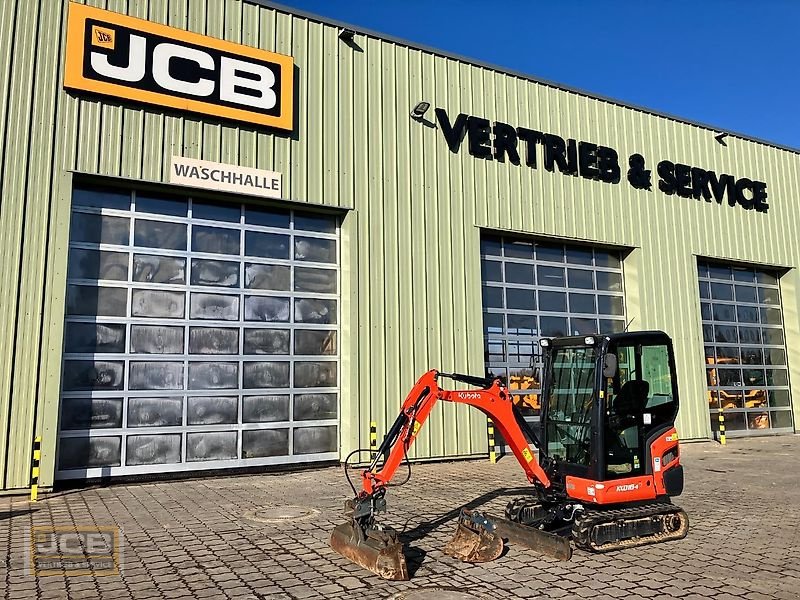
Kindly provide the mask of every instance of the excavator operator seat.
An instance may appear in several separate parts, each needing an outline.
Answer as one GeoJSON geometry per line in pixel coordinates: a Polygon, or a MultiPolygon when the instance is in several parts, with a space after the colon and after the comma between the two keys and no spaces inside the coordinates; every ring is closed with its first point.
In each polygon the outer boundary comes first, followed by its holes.
{"type": "Polygon", "coordinates": [[[622,419],[628,420],[632,417],[634,419],[643,413],[648,400],[649,390],[649,382],[642,380],[628,380],[621,388],[619,393],[613,400],[612,412],[622,419]]]}
{"type": "Polygon", "coordinates": [[[635,465],[634,456],[638,454],[640,427],[648,398],[650,386],[648,382],[643,380],[629,380],[623,384],[618,394],[612,398],[609,417],[606,430],[607,450],[607,467],[610,475],[619,476],[631,473],[639,465],[635,465]]]}

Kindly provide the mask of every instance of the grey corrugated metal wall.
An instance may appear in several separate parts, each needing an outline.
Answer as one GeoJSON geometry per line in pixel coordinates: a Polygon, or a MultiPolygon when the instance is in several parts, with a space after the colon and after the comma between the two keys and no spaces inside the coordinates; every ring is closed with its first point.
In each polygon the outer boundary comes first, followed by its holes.
{"type": "Polygon", "coordinates": [[[60,60],[60,26],[63,7],[59,2],[4,2],[0,7],[0,156],[2,162],[2,203],[0,207],[0,237],[2,241],[2,261],[0,267],[0,344],[3,349],[0,359],[0,472],[3,476],[1,488],[14,488],[26,486],[29,480],[35,413],[40,404],[40,365],[42,345],[43,310],[45,305],[45,269],[51,213],[50,197],[59,169],[54,152],[61,139],[61,132],[55,121],[55,105],[64,97],[59,93],[60,73],[54,67],[60,60]]]}
{"type": "MultiPolygon", "coordinates": [[[[44,440],[43,485],[52,482],[58,404],[71,171],[157,182],[167,181],[170,156],[179,155],[269,169],[283,173],[286,199],[352,209],[343,220],[342,450],[367,445],[371,418],[385,431],[413,379],[429,367],[479,372],[483,369],[478,245],[481,227],[634,247],[625,265],[628,315],[635,318],[634,328],[665,328],[676,340],[683,401],[679,425],[685,438],[708,434],[695,254],[795,268],[800,257],[797,154],[731,136],[725,148],[716,142],[711,131],[365,35],[356,35],[354,48],[337,39],[338,28],[243,0],[107,0],[89,4],[224,39],[292,55],[297,66],[297,128],[288,135],[188,115],[65,93],[61,87],[67,2],[43,1],[0,4],[0,156],[4,162],[0,219],[4,261],[0,267],[0,343],[4,349],[0,365],[0,465],[5,489],[27,485],[35,415],[44,440]],[[452,116],[462,112],[615,147],[622,157],[640,151],[651,165],[665,158],[768,182],[772,207],[767,215],[546,172],[449,152],[440,131],[409,119],[408,110],[421,99],[447,109],[452,116]]],[[[416,456],[467,455],[485,450],[483,416],[452,406],[443,406],[420,435],[416,456]]],[[[800,326],[795,269],[782,279],[794,396],[800,395],[800,326]]]]}

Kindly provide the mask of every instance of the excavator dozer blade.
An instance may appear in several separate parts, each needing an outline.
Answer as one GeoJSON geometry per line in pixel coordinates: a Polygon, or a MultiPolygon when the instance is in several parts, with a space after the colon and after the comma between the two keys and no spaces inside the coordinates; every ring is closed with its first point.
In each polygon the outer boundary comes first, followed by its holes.
{"type": "Polygon", "coordinates": [[[445,554],[465,562],[475,563],[488,562],[496,559],[502,554],[504,546],[502,537],[495,531],[492,523],[482,513],[462,509],[458,521],[456,533],[444,549],[445,554]]]}
{"type": "Polygon", "coordinates": [[[330,545],[339,554],[384,579],[391,580],[409,580],[409,574],[402,544],[392,529],[370,530],[363,534],[360,528],[351,521],[337,526],[331,534],[330,545]]]}
{"type": "Polygon", "coordinates": [[[520,545],[539,553],[559,560],[568,561],[572,555],[572,549],[568,538],[547,532],[502,518],[490,515],[486,517],[493,523],[496,533],[506,539],[511,543],[520,545]]]}

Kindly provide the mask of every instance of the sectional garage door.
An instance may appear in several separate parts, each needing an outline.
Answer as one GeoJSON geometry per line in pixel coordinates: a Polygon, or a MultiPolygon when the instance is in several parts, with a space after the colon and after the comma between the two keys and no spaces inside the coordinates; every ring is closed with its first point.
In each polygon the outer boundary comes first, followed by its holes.
{"type": "Polygon", "coordinates": [[[58,478],[92,477],[338,459],[338,225],[335,217],[304,212],[195,201],[189,198],[87,188],[74,191],[70,239],[58,459],[58,478]]]}
{"type": "Polygon", "coordinates": [[[712,431],[719,431],[719,413],[723,411],[726,432],[730,435],[793,432],[790,387],[778,274],[773,271],[701,261],[698,265],[707,383],[707,395],[712,431]]]}
{"type": "Polygon", "coordinates": [[[487,372],[506,380],[515,402],[528,419],[537,422],[540,409],[541,357],[538,344],[539,338],[623,331],[625,324],[625,310],[621,253],[603,249],[507,238],[485,237],[481,244],[485,361],[487,372]]]}

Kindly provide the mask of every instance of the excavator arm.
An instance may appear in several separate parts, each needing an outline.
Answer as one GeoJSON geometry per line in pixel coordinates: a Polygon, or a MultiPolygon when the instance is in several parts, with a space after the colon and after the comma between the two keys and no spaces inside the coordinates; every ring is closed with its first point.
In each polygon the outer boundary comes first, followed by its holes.
{"type": "Polygon", "coordinates": [[[488,416],[500,432],[524,471],[530,483],[546,488],[550,486],[550,479],[537,461],[521,428],[519,416],[506,390],[497,379],[493,380],[453,373],[451,374],[430,370],[419,379],[406,397],[400,413],[383,442],[372,464],[362,474],[362,490],[358,497],[362,500],[383,492],[395,474],[432,410],[439,400],[473,406],[488,416]],[[475,390],[461,391],[440,389],[438,382],[440,378],[447,378],[483,388],[475,390]],[[382,458],[386,458],[379,469],[378,463],[382,458]]]}
{"type": "MultiPolygon", "coordinates": [[[[431,370],[420,377],[403,402],[401,411],[368,468],[362,471],[361,490],[356,492],[356,497],[345,502],[345,514],[350,520],[335,528],[331,536],[331,546],[340,554],[386,579],[404,580],[409,578],[402,545],[396,531],[375,521],[375,514],[386,509],[385,492],[398,468],[406,458],[409,450],[437,402],[444,401],[473,406],[490,417],[510,448],[531,483],[541,492],[546,493],[551,486],[551,478],[535,458],[522,429],[527,426],[513,404],[505,388],[499,380],[431,370]],[[440,389],[439,381],[442,377],[479,387],[470,391],[440,389]]],[[[526,532],[510,522],[462,509],[457,534],[444,550],[452,556],[470,562],[482,562],[496,558],[503,550],[503,540],[498,529],[504,527],[504,536],[523,542],[527,537],[529,547],[548,552],[556,558],[568,559],[571,554],[568,543],[537,530],[526,532]]],[[[537,449],[541,449],[535,434],[529,430],[528,434],[537,449]]]]}

